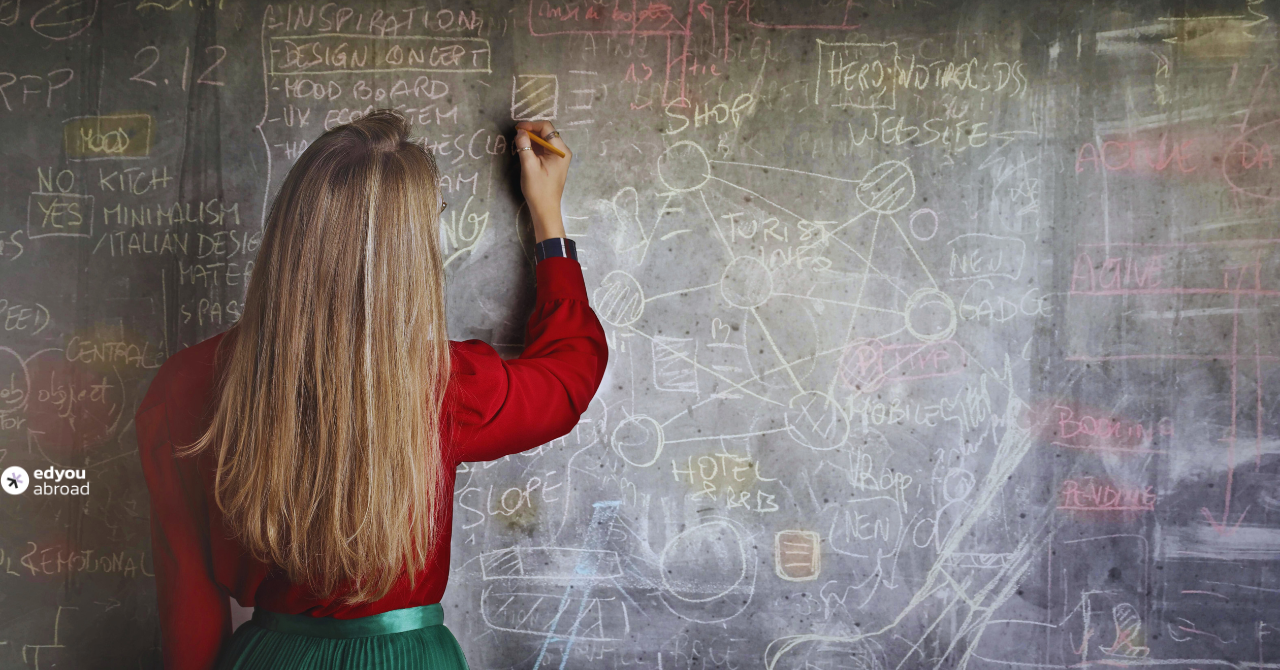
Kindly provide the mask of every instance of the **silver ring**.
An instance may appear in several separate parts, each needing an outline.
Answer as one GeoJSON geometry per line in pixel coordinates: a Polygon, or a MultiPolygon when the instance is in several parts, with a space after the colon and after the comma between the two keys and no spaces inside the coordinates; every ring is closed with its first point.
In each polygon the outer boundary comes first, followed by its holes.
{"type": "Polygon", "coordinates": [[[560,137],[560,132],[558,131],[553,131],[544,138],[545,139],[549,139],[555,137],[560,137]]]}
{"type": "Polygon", "coordinates": [[[522,151],[531,150],[532,147],[531,146],[529,147],[518,148],[517,151],[517,152],[522,151]]]}

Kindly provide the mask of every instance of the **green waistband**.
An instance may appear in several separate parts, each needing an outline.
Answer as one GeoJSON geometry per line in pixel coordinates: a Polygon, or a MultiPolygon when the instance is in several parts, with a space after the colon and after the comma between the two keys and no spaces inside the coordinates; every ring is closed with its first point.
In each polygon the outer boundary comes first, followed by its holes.
{"type": "Polygon", "coordinates": [[[330,617],[317,617],[277,613],[258,608],[253,611],[252,622],[264,628],[277,632],[335,639],[367,637],[405,632],[443,624],[443,607],[437,604],[392,610],[384,613],[351,619],[337,619],[330,617]]]}

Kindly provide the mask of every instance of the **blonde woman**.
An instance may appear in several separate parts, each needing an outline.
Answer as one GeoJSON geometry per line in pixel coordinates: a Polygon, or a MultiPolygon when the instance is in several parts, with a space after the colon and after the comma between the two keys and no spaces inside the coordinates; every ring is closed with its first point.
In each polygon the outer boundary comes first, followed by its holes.
{"type": "Polygon", "coordinates": [[[298,158],[274,200],[240,320],[228,331],[175,354],[160,368],[135,416],[140,455],[151,498],[151,523],[164,663],[169,670],[205,668],[466,668],[462,651],[442,621],[441,597],[447,581],[455,468],[459,462],[489,460],[547,443],[573,429],[601,382],[608,357],[603,331],[589,303],[572,241],[566,240],[559,205],[572,154],[548,122],[518,124],[514,142],[538,246],[537,295],[522,356],[506,362],[485,342],[447,340],[439,216],[443,207],[433,155],[410,140],[408,124],[395,112],[380,111],[325,133],[298,158]],[[231,634],[228,596],[256,609],[252,619],[231,634]],[[534,131],[566,153],[563,159],[530,143],[534,131]]]}

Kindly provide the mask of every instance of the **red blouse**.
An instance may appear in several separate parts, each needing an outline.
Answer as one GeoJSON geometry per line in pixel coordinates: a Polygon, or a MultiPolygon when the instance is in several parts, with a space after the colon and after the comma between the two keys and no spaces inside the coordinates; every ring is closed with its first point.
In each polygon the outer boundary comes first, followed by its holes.
{"type": "MultiPolygon", "coordinates": [[[[411,589],[407,575],[381,600],[353,606],[314,596],[267,565],[253,559],[230,535],[212,496],[214,451],[208,450],[193,458],[175,458],[172,445],[191,443],[208,426],[215,397],[213,355],[223,333],[174,354],[160,367],[135,417],[141,462],[150,494],[151,529],[165,668],[176,670],[212,668],[221,645],[231,634],[228,594],[244,606],[291,614],[352,618],[441,601],[448,575],[452,510],[447,509],[431,562],[411,589]]],[[[445,401],[444,486],[452,491],[458,462],[491,460],[532,448],[569,433],[583,414],[601,382],[608,359],[604,331],[589,304],[579,263],[559,256],[537,264],[537,299],[528,323],[528,344],[518,359],[504,361],[491,346],[480,341],[451,342],[452,377],[445,401]]]]}

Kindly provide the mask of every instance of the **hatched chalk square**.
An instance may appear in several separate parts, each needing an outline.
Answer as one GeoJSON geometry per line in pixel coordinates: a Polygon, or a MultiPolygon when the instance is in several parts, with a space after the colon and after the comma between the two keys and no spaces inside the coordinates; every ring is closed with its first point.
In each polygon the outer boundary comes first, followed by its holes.
{"type": "Polygon", "coordinates": [[[558,106],[558,81],[556,75],[547,74],[545,75],[514,75],[513,80],[511,110],[512,119],[518,121],[549,120],[556,118],[558,106]]]}

